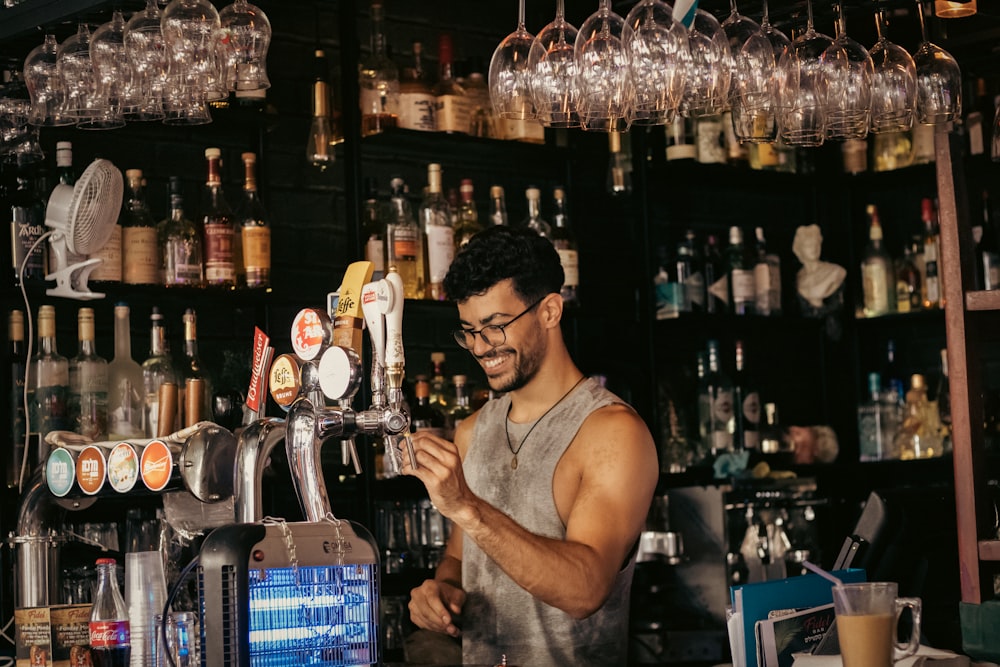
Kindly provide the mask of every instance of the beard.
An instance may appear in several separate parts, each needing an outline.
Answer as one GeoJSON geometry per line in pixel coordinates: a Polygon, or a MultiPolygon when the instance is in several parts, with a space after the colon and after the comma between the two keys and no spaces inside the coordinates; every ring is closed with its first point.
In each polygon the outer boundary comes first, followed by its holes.
{"type": "Polygon", "coordinates": [[[496,376],[487,376],[487,381],[491,389],[497,392],[506,393],[520,389],[530,382],[537,374],[545,351],[541,347],[533,346],[527,346],[520,351],[509,348],[505,349],[496,349],[478,358],[482,360],[491,358],[501,353],[513,355],[513,368],[504,375],[496,376]]]}

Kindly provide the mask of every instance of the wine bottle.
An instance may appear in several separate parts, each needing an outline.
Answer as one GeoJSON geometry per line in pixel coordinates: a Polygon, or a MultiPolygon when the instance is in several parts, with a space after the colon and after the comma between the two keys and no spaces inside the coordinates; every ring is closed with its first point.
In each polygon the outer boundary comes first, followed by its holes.
{"type": "Polygon", "coordinates": [[[362,208],[362,232],[365,239],[364,253],[366,261],[372,262],[373,266],[372,281],[380,280],[385,274],[385,226],[377,191],[377,186],[374,178],[365,178],[365,198],[362,208]]]}
{"type": "Polygon", "coordinates": [[[37,319],[38,329],[38,351],[31,359],[28,378],[29,392],[30,427],[38,436],[38,449],[34,464],[42,464],[47,457],[48,447],[44,439],[49,432],[68,429],[69,364],[67,359],[59,354],[57,350],[55,326],[55,308],[50,305],[44,305],[39,308],[37,319]]]}
{"type": "Polygon", "coordinates": [[[142,438],[145,432],[143,422],[144,402],[142,368],[131,356],[130,310],[128,304],[118,303],[114,309],[114,331],[115,351],[114,356],[108,367],[109,378],[108,417],[110,439],[142,438]]]}
{"type": "Polygon", "coordinates": [[[461,180],[460,191],[461,200],[457,212],[456,225],[454,231],[454,238],[456,246],[456,250],[467,244],[470,239],[483,229],[479,221],[478,213],[474,199],[474,185],[471,179],[466,178],[461,180]]]}
{"type": "Polygon", "coordinates": [[[80,308],[78,314],[78,334],[79,348],[77,356],[69,361],[69,416],[71,429],[95,441],[106,439],[108,432],[108,362],[96,353],[94,311],[90,308],[80,308]]]}
{"type": "Polygon", "coordinates": [[[203,191],[202,212],[202,230],[204,237],[204,280],[208,286],[234,287],[236,283],[236,261],[233,215],[223,193],[220,173],[221,153],[220,148],[206,148],[205,153],[207,168],[207,176],[203,191]]]}
{"type": "Polygon", "coordinates": [[[442,193],[442,173],[440,164],[433,163],[428,165],[428,188],[419,212],[419,220],[426,241],[427,253],[428,283],[425,298],[440,301],[446,298],[443,286],[443,281],[453,260],[455,248],[454,237],[454,229],[451,222],[451,209],[442,193]]]}
{"type": "Polygon", "coordinates": [[[453,66],[453,45],[451,35],[443,32],[439,37],[439,53],[438,57],[439,71],[439,78],[432,90],[435,97],[435,119],[437,130],[441,132],[458,133],[467,133],[469,128],[469,106],[464,88],[455,80],[453,66]]]}
{"type": "Polygon", "coordinates": [[[127,187],[127,198],[124,211],[122,229],[122,248],[123,280],[126,284],[137,285],[150,285],[159,283],[160,258],[157,237],[157,228],[144,196],[144,187],[143,172],[138,169],[130,169],[125,172],[127,187]]]}
{"type": "Polygon", "coordinates": [[[553,205],[553,225],[551,233],[551,239],[558,253],[564,273],[564,283],[561,289],[561,293],[564,303],[573,304],[578,303],[579,263],[576,239],[570,224],[565,192],[562,187],[556,187],[553,191],[554,200],[553,205]]]}
{"type": "Polygon", "coordinates": [[[937,308],[941,306],[940,264],[939,239],[934,202],[931,198],[923,198],[921,204],[921,217],[924,229],[923,244],[923,255],[925,270],[923,285],[923,305],[925,309],[937,308]]]}
{"type": "MultiPolygon", "coordinates": [[[[194,309],[188,308],[183,315],[184,331],[184,356],[181,364],[180,375],[183,380],[181,403],[187,412],[192,404],[187,395],[192,379],[199,388],[201,395],[198,406],[200,414],[205,418],[212,414],[211,410],[210,401],[213,394],[213,384],[199,354],[197,334],[197,317],[194,309]]],[[[190,415],[185,414],[185,423],[194,423],[189,420],[190,415]]]]}
{"type": "Polygon", "coordinates": [[[535,231],[544,238],[550,239],[552,234],[550,224],[541,217],[540,208],[540,190],[536,187],[530,187],[525,190],[525,195],[527,203],[528,213],[523,223],[523,225],[535,231]]]}
{"type": "Polygon", "coordinates": [[[737,340],[735,344],[735,372],[733,380],[733,402],[734,424],[733,434],[734,444],[737,449],[758,449],[760,440],[761,407],[759,393],[755,383],[745,366],[746,358],[744,341],[737,340]]]}
{"type": "Polygon", "coordinates": [[[240,284],[252,288],[268,287],[271,280],[271,228],[266,210],[261,200],[258,190],[255,170],[256,166],[256,154],[244,151],[241,156],[245,170],[243,194],[235,215],[241,241],[237,245],[242,251],[234,253],[234,263],[237,255],[242,255],[243,270],[237,270],[238,277],[243,276],[240,284]]]}
{"type": "Polygon", "coordinates": [[[156,437],[164,433],[172,433],[178,424],[159,424],[160,406],[160,388],[166,382],[177,384],[178,378],[168,350],[164,317],[157,307],[153,307],[150,319],[150,346],[149,355],[142,364],[143,385],[144,393],[145,429],[147,437],[156,437]]]}
{"type": "Polygon", "coordinates": [[[732,312],[738,315],[746,315],[755,313],[755,293],[754,270],[747,258],[743,241],[743,234],[740,226],[731,226],[729,233],[729,245],[727,249],[730,303],[732,304],[732,312]]]}
{"type": "Polygon", "coordinates": [[[874,317],[884,315],[895,310],[894,301],[895,290],[889,287],[896,282],[889,277],[893,276],[892,263],[882,244],[882,230],[877,210],[874,205],[868,205],[867,210],[869,221],[869,240],[861,265],[863,296],[863,312],[866,317],[874,317]]]}
{"type": "Polygon", "coordinates": [[[730,425],[734,417],[733,384],[730,378],[722,371],[718,340],[709,340],[707,344],[708,354],[708,366],[705,381],[706,396],[701,400],[707,411],[701,416],[705,421],[702,427],[708,438],[707,446],[713,455],[733,449],[733,435],[730,429],[730,425]]]}
{"type": "Polygon", "coordinates": [[[508,225],[508,217],[505,199],[505,193],[503,187],[498,185],[493,185],[490,190],[491,205],[490,210],[490,222],[495,225],[508,225]]]}

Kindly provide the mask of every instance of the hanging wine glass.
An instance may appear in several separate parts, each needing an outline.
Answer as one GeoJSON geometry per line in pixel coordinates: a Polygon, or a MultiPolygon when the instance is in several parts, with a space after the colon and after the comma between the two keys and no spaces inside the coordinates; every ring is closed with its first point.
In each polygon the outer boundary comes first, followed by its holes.
{"type": "Polygon", "coordinates": [[[727,58],[731,73],[730,92],[735,88],[736,62],[744,44],[750,36],[760,32],[760,25],[748,17],[739,13],[736,0],[730,0],[731,12],[722,22],[721,26],[726,36],[729,46],[727,58]]]}
{"type": "Polygon", "coordinates": [[[525,0],[519,0],[518,25],[515,31],[503,39],[494,52],[490,64],[488,79],[491,100],[498,117],[520,120],[528,120],[536,118],[531,87],[531,71],[529,67],[529,57],[534,38],[525,28],[525,0]]]}
{"type": "Polygon", "coordinates": [[[124,44],[125,22],[121,10],[114,10],[111,20],[97,28],[92,35],[90,49],[95,79],[95,93],[104,111],[95,118],[80,125],[81,129],[111,129],[124,126],[124,116],[138,111],[140,105],[139,90],[134,85],[132,72],[124,44]]]}
{"type": "Polygon", "coordinates": [[[826,71],[827,85],[826,133],[828,138],[839,139],[861,139],[867,136],[869,129],[872,91],[873,63],[868,50],[847,35],[842,1],[837,1],[836,36],[832,44],[822,53],[821,60],[826,71]]]}
{"type": "Polygon", "coordinates": [[[627,15],[625,23],[632,30],[626,31],[625,48],[628,59],[633,95],[631,115],[631,122],[640,125],[660,125],[672,122],[683,97],[685,79],[690,58],[687,33],[681,24],[674,20],[672,7],[661,0],[640,0],[627,15]]]}
{"type": "Polygon", "coordinates": [[[871,103],[871,132],[876,133],[905,131],[910,129],[913,123],[916,94],[916,73],[913,59],[905,49],[885,38],[885,25],[883,12],[879,11],[875,15],[878,39],[870,52],[873,64],[871,103]]]}
{"type": "Polygon", "coordinates": [[[219,58],[223,74],[223,82],[227,90],[236,91],[262,90],[271,87],[266,68],[266,58],[272,34],[271,25],[265,13],[258,7],[244,0],[237,0],[219,11],[221,33],[219,58]]]}
{"type": "Polygon", "coordinates": [[[94,91],[94,73],[90,53],[90,31],[86,23],[80,23],[76,34],[69,37],[60,45],[57,54],[57,68],[66,90],[66,114],[78,124],[96,117],[103,111],[96,103],[94,91]]]}
{"type": "Polygon", "coordinates": [[[579,127],[577,77],[574,48],[578,30],[565,20],[564,0],[558,0],[555,19],[541,30],[536,37],[529,52],[529,64],[532,98],[538,121],[545,127],[579,127]]]}
{"type": "Polygon", "coordinates": [[[158,120],[164,117],[163,102],[167,79],[168,68],[166,54],[166,47],[161,28],[161,13],[156,0],[146,0],[145,9],[134,14],[125,25],[124,42],[126,51],[140,95],[140,108],[128,117],[134,120],[158,120]]]}
{"type": "Polygon", "coordinates": [[[577,81],[580,94],[578,109],[583,129],[604,132],[626,131],[629,126],[633,94],[624,44],[631,30],[625,23],[623,18],[611,10],[610,0],[600,0],[599,9],[585,21],[579,30],[575,44],[575,56],[577,67],[577,81]]]}
{"type": "Polygon", "coordinates": [[[806,31],[794,40],[785,51],[779,62],[780,136],[788,145],[818,146],[823,143],[826,131],[827,77],[821,56],[833,41],[831,37],[815,32],[811,0],[807,0],[807,22],[806,31]]]}
{"type": "Polygon", "coordinates": [[[961,99],[962,89],[961,71],[957,62],[951,54],[928,40],[925,20],[922,3],[918,0],[917,4],[922,36],[922,42],[913,55],[916,75],[916,120],[922,124],[938,124],[950,122],[961,117],[962,103],[961,99]]]}
{"type": "Polygon", "coordinates": [[[764,0],[762,20],[756,31],[752,32],[743,43],[735,56],[734,79],[731,83],[731,102],[734,133],[738,140],[754,143],[770,143],[776,139],[778,130],[777,117],[778,98],[777,83],[777,65],[784,50],[791,41],[770,24],[767,2],[764,0]]]}
{"type": "Polygon", "coordinates": [[[54,126],[71,125],[74,121],[65,114],[65,89],[57,68],[57,58],[58,44],[54,35],[46,34],[42,44],[34,48],[24,59],[23,75],[31,101],[31,107],[27,121],[34,126],[54,126]]]}
{"type": "Polygon", "coordinates": [[[688,116],[696,116],[718,114],[727,106],[732,71],[728,65],[729,55],[729,47],[726,35],[718,21],[705,10],[697,9],[691,26],[688,33],[690,56],[686,79],[686,85],[681,107],[684,114],[688,116]]]}
{"type": "Polygon", "coordinates": [[[162,12],[161,29],[166,47],[168,74],[164,105],[165,110],[164,123],[174,125],[204,124],[211,121],[206,102],[224,95],[218,63],[216,44],[220,26],[219,13],[208,0],[172,0],[162,12]]]}

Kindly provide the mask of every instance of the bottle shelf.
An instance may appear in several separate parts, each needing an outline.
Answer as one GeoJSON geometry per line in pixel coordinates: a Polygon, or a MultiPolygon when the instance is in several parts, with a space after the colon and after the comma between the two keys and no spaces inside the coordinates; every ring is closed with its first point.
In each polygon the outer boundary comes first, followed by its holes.
{"type": "Polygon", "coordinates": [[[903,325],[929,323],[944,324],[944,309],[939,308],[914,311],[907,313],[891,313],[884,315],[873,317],[856,317],[855,320],[859,326],[903,325]]]}
{"type": "Polygon", "coordinates": [[[994,290],[986,291],[978,290],[976,291],[970,291],[965,294],[965,306],[967,311],[1000,311],[1000,290],[994,290]]]}
{"type": "Polygon", "coordinates": [[[494,163],[501,155],[505,163],[522,165],[532,172],[554,169],[556,173],[562,173],[565,169],[568,150],[554,145],[551,136],[547,136],[545,144],[537,144],[520,141],[476,137],[457,133],[433,132],[393,128],[377,134],[364,137],[361,142],[365,158],[403,162],[418,160],[423,162],[440,160],[452,164],[473,164],[494,163]]]}
{"type": "Polygon", "coordinates": [[[990,540],[982,540],[978,542],[979,557],[981,561],[1000,562],[1000,539],[992,539],[990,540]]]}

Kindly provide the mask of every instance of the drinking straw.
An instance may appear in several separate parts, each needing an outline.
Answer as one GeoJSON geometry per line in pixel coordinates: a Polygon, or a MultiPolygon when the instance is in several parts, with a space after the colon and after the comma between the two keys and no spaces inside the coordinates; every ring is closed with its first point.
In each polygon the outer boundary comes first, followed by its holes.
{"type": "Polygon", "coordinates": [[[838,578],[832,574],[810,562],[806,560],[801,563],[805,568],[832,582],[836,586],[842,586],[843,582],[838,578]]]}

